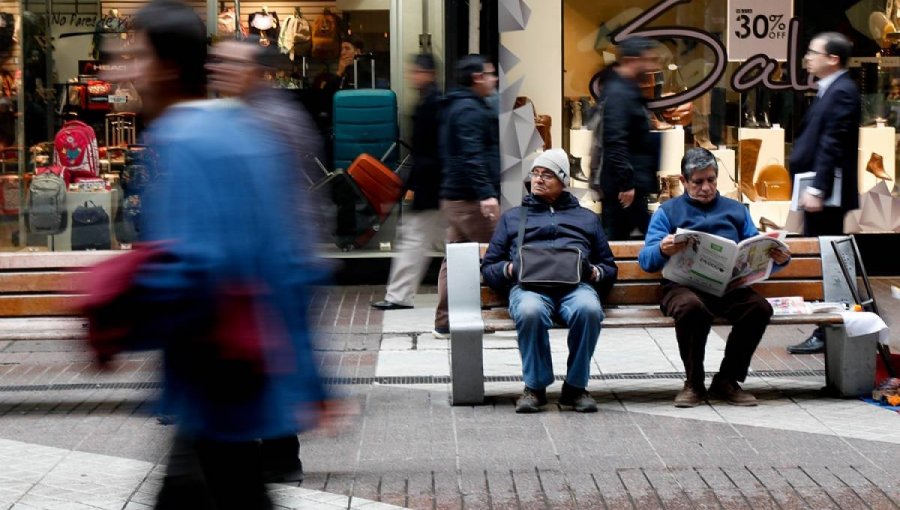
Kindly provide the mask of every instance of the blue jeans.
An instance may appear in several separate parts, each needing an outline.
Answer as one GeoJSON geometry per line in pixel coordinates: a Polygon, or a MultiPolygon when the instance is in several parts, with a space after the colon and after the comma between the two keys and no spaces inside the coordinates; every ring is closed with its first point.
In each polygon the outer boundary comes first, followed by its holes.
{"type": "Polygon", "coordinates": [[[524,382],[527,387],[539,390],[551,385],[554,381],[548,330],[553,326],[553,317],[558,317],[569,327],[566,383],[577,388],[586,388],[589,379],[591,358],[598,340],[604,315],[599,297],[592,286],[582,283],[570,292],[546,292],[540,293],[524,289],[516,284],[511,291],[509,298],[509,311],[516,325],[519,349],[522,360],[524,382]]]}

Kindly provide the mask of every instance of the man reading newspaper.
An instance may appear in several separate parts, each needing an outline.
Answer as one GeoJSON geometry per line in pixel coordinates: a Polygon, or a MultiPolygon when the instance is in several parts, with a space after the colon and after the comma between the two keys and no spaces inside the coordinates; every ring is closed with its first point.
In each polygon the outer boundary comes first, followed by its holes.
{"type": "MultiPolygon", "coordinates": [[[[676,395],[675,407],[696,407],[706,398],[704,363],[706,342],[714,317],[724,317],[734,326],[728,337],[724,356],[719,371],[713,378],[709,390],[710,397],[722,399],[733,405],[752,406],[757,404],[756,398],[742,389],[740,384],[746,377],[752,356],[762,337],[774,310],[766,299],[744,284],[742,277],[732,283],[735,262],[729,258],[721,263],[721,273],[727,273],[728,288],[721,297],[708,292],[709,288],[663,280],[661,311],[675,320],[676,337],[687,377],[682,390],[676,395]]],[[[746,207],[737,201],[721,196],[717,190],[718,167],[714,155],[704,148],[694,148],[687,151],[681,162],[681,180],[686,193],[663,204],[653,215],[639,259],[642,269],[649,272],[661,271],[669,262],[678,263],[675,256],[684,249],[699,250],[695,257],[678,257],[682,260],[698,261],[703,236],[676,235],[678,228],[718,236],[736,244],[759,234],[746,207]]],[[[785,245],[767,248],[765,255],[775,263],[768,271],[778,271],[790,261],[790,253],[785,245]]],[[[738,274],[747,270],[738,268],[738,274]]],[[[684,273],[685,266],[677,270],[684,273]]]]}

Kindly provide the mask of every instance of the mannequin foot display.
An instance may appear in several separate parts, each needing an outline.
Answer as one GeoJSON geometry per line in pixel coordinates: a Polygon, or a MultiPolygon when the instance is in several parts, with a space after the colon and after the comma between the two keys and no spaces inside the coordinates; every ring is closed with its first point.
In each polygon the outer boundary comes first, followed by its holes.
{"type": "Polygon", "coordinates": [[[671,198],[675,198],[683,194],[683,187],[680,179],[680,175],[670,175],[665,177],[668,182],[668,188],[671,198]]]}
{"type": "Polygon", "coordinates": [[[650,118],[650,124],[651,130],[669,130],[675,127],[659,117],[656,113],[651,113],[650,118]]]}
{"type": "Polygon", "coordinates": [[[759,221],[760,226],[760,230],[764,232],[774,230],[781,230],[784,228],[778,225],[773,221],[765,217],[761,217],[759,221]]]}
{"type": "Polygon", "coordinates": [[[760,127],[755,115],[755,113],[747,112],[744,116],[744,127],[751,128],[755,128],[760,127]]]}
{"type": "Polygon", "coordinates": [[[892,180],[885,170],[882,156],[873,152],[866,166],[866,170],[877,178],[884,180],[892,180]]]}
{"type": "Polygon", "coordinates": [[[583,127],[582,112],[582,103],[578,100],[574,99],[569,102],[571,113],[571,129],[580,129],[583,127]]]}
{"type": "Polygon", "coordinates": [[[751,201],[755,201],[759,198],[754,185],[754,176],[762,142],[762,139],[744,139],[739,141],[739,154],[740,162],[739,173],[740,181],[739,190],[751,201]]]}
{"type": "Polygon", "coordinates": [[[695,146],[703,148],[709,150],[714,150],[718,147],[712,143],[709,137],[708,132],[704,133],[694,133],[694,142],[695,146]]]}

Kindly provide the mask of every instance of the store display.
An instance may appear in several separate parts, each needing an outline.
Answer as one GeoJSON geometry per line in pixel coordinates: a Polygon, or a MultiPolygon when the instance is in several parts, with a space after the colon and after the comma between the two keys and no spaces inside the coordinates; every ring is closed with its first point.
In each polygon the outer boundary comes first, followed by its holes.
{"type": "Polygon", "coordinates": [[[294,14],[287,17],[284,21],[282,31],[278,41],[279,47],[282,54],[287,54],[292,61],[296,58],[309,56],[312,46],[312,40],[311,27],[309,22],[302,14],[299,8],[295,8],[294,14]]]}
{"type": "Polygon", "coordinates": [[[93,128],[80,121],[67,121],[57,133],[54,139],[54,164],[61,166],[63,170],[63,177],[67,182],[71,182],[77,177],[95,177],[99,175],[99,154],[96,136],[93,128]]]}
{"type": "Polygon", "coordinates": [[[403,181],[397,174],[376,158],[368,154],[360,154],[348,168],[347,173],[359,187],[361,191],[378,215],[381,221],[385,221],[395,205],[399,201],[403,188],[403,181]]]}
{"type": "Polygon", "coordinates": [[[259,36],[259,44],[262,46],[268,46],[278,41],[281,27],[279,21],[277,13],[273,11],[269,12],[265,6],[262,11],[254,12],[249,14],[248,21],[250,33],[259,36]]]}
{"type": "Polygon", "coordinates": [[[15,24],[15,19],[13,14],[5,12],[0,12],[0,54],[5,54],[11,50],[14,42],[15,24]]]}
{"type": "Polygon", "coordinates": [[[753,184],[753,180],[760,149],[762,144],[762,139],[744,139],[739,141],[739,149],[740,163],[739,172],[740,190],[749,201],[754,202],[759,198],[753,184]]]}
{"type": "Polygon", "coordinates": [[[874,175],[876,178],[886,180],[892,180],[890,176],[885,172],[883,158],[881,155],[873,152],[870,157],[866,165],[866,171],[874,175]]]}
{"type": "Polygon", "coordinates": [[[323,60],[329,60],[338,58],[340,54],[340,48],[341,44],[340,35],[340,19],[328,9],[326,8],[322,14],[315,19],[312,28],[312,48],[311,53],[313,58],[323,60]]]}
{"type": "Polygon", "coordinates": [[[141,239],[140,220],[142,209],[142,199],[140,195],[127,195],[118,208],[114,222],[114,227],[116,239],[119,243],[133,243],[141,239]]]}
{"type": "Polygon", "coordinates": [[[62,176],[63,168],[56,166],[39,168],[29,187],[26,209],[26,225],[30,233],[56,235],[66,230],[68,218],[66,184],[62,176]]]}
{"type": "Polygon", "coordinates": [[[72,214],[71,245],[72,250],[107,250],[111,248],[109,216],[102,206],[98,206],[92,201],[87,201],[75,209],[72,214]]]}
{"type": "Polygon", "coordinates": [[[791,178],[789,172],[783,165],[776,164],[772,164],[764,167],[759,171],[756,179],[755,188],[759,197],[768,200],[791,200],[791,178]]]}

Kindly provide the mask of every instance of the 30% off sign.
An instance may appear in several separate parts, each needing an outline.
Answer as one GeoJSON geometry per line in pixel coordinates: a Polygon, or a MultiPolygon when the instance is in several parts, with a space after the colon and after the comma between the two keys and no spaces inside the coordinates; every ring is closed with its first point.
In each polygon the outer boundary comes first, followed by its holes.
{"type": "Polygon", "coordinates": [[[729,61],[743,61],[757,54],[764,54],[776,60],[785,61],[788,57],[788,25],[793,13],[793,2],[789,0],[729,0],[728,5],[727,49],[729,61]]]}

